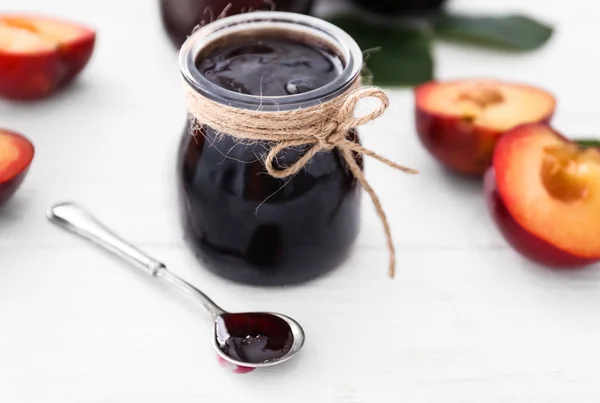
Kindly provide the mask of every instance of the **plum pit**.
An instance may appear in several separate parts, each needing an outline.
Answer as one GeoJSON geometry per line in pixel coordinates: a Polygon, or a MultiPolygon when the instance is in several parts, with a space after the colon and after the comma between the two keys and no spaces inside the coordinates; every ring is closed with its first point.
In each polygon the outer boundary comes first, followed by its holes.
{"type": "Polygon", "coordinates": [[[463,120],[473,122],[479,114],[480,114],[487,108],[503,103],[505,100],[502,94],[496,89],[488,85],[477,85],[467,90],[462,92],[458,96],[458,104],[463,108],[462,116],[463,120]]]}
{"type": "Polygon", "coordinates": [[[475,104],[482,108],[485,108],[495,104],[502,103],[504,99],[503,95],[496,89],[486,85],[478,85],[464,92],[459,95],[459,101],[467,101],[475,104]]]}
{"type": "Polygon", "coordinates": [[[591,186],[590,185],[593,180],[590,164],[600,164],[600,152],[594,149],[589,149],[581,151],[578,147],[572,144],[551,146],[545,148],[540,173],[543,185],[550,196],[565,203],[570,203],[585,200],[589,195],[591,186]]]}

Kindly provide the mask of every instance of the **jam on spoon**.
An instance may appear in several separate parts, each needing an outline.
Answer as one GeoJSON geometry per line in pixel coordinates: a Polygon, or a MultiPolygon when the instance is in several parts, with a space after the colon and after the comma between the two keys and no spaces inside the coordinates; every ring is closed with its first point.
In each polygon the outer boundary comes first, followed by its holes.
{"type": "Polygon", "coordinates": [[[294,339],[291,328],[286,321],[276,315],[261,313],[247,313],[245,314],[223,314],[216,319],[216,342],[219,349],[227,356],[240,362],[253,363],[264,363],[280,359],[289,353],[293,345],[294,339]]]}
{"type": "Polygon", "coordinates": [[[102,224],[82,207],[72,203],[60,203],[51,207],[48,212],[48,217],[51,222],[117,255],[135,265],[153,277],[161,279],[200,302],[213,318],[213,345],[220,357],[229,362],[245,369],[272,366],[286,361],[296,354],[304,344],[305,335],[301,326],[294,320],[282,314],[263,312],[239,313],[227,313],[202,292],[167,269],[165,265],[141,251],[121,238],[102,224]]]}

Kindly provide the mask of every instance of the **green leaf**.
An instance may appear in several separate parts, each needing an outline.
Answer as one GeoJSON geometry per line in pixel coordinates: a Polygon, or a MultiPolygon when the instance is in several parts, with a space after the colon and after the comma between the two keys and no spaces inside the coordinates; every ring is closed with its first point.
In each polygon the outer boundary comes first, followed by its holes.
{"type": "Polygon", "coordinates": [[[600,149],[600,140],[590,139],[574,139],[575,142],[579,147],[584,149],[589,148],[596,148],[600,149]]]}
{"type": "Polygon", "coordinates": [[[434,29],[437,36],[441,38],[507,50],[520,51],[529,51],[537,49],[549,40],[553,33],[552,27],[523,15],[487,16],[479,16],[475,15],[469,16],[445,13],[436,18],[434,22],[434,29]]]}
{"type": "Polygon", "coordinates": [[[355,39],[365,55],[366,75],[372,75],[372,83],[381,86],[413,86],[431,80],[433,76],[434,65],[431,50],[432,35],[423,29],[408,27],[390,27],[372,24],[350,15],[340,15],[328,18],[329,21],[344,30],[355,39]]]}

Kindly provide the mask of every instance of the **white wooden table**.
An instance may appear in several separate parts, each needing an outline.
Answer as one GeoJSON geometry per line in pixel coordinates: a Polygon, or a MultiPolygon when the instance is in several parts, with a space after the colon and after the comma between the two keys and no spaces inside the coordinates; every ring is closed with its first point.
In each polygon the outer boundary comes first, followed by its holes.
{"type": "MultiPolygon", "coordinates": [[[[98,29],[98,43],[92,62],[74,86],[49,101],[23,105],[0,103],[0,125],[23,132],[34,141],[38,153],[21,191],[0,212],[0,403],[207,403],[211,402],[410,403],[598,403],[600,399],[600,266],[575,273],[553,272],[529,264],[508,247],[489,218],[479,187],[446,175],[417,142],[412,115],[413,99],[410,90],[391,90],[392,107],[383,117],[361,130],[366,146],[421,171],[417,177],[403,175],[368,159],[368,178],[380,195],[390,218],[398,250],[397,278],[392,282],[386,275],[388,257],[381,226],[370,203],[365,199],[361,235],[355,252],[345,266],[311,284],[287,289],[260,289],[231,284],[204,271],[184,245],[177,218],[174,177],[175,151],[185,117],[174,52],[162,29],[156,0],[119,0],[0,0],[0,9],[42,11],[87,22],[98,29]],[[173,271],[190,279],[230,310],[274,310],[286,313],[303,323],[309,337],[302,354],[282,367],[241,376],[221,369],[210,346],[210,324],[196,306],[116,260],[46,222],[45,208],[60,200],[78,200],[124,236],[166,262],[173,271]]],[[[569,135],[599,134],[600,67],[596,45],[600,32],[598,4],[583,0],[453,0],[454,7],[470,11],[524,10],[557,25],[557,34],[545,48],[533,54],[511,55],[444,44],[435,45],[438,78],[486,76],[526,81],[550,89],[559,97],[555,126],[569,135]]]]}

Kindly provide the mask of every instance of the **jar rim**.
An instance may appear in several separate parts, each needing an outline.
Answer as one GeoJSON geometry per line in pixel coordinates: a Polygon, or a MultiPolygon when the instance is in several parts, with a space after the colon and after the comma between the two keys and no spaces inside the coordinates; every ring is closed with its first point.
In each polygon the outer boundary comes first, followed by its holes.
{"type": "Polygon", "coordinates": [[[247,13],[224,17],[197,29],[190,35],[181,47],[178,55],[179,67],[183,78],[195,91],[216,102],[242,109],[259,109],[266,111],[288,110],[313,106],[335,98],[355,82],[361,72],[363,63],[362,53],[358,45],[350,35],[335,25],[319,18],[290,12],[270,11],[255,11],[247,13]],[[324,85],[310,91],[298,94],[279,96],[262,96],[238,93],[221,87],[205,78],[196,67],[197,56],[205,47],[222,37],[249,29],[260,31],[278,29],[314,37],[326,42],[343,60],[343,69],[336,78],[324,85]]]}

